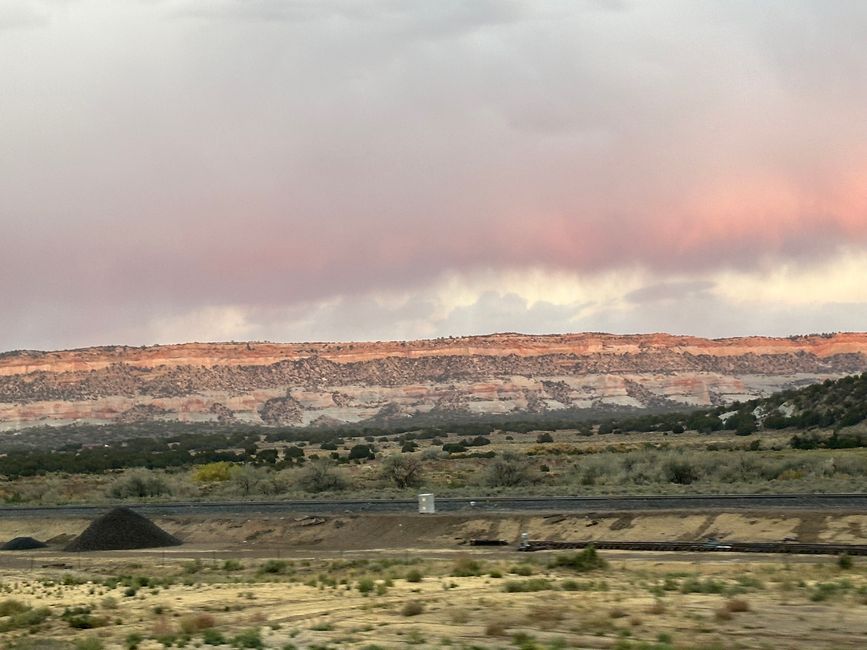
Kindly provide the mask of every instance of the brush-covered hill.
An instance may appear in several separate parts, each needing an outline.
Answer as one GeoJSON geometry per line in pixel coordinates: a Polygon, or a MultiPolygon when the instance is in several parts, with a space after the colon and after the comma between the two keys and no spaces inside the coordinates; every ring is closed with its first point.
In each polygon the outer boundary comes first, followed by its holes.
{"type": "MultiPolygon", "coordinates": [[[[784,429],[793,427],[808,432],[811,428],[835,430],[835,440],[842,440],[847,435],[854,440],[862,440],[861,432],[840,433],[840,431],[867,421],[867,372],[800,388],[783,390],[767,397],[686,413],[647,414],[643,416],[608,420],[599,425],[602,432],[625,431],[671,431],[678,433],[687,430],[706,432],[727,429],[746,435],[761,429],[784,429]]],[[[813,440],[815,436],[805,435],[803,440],[813,440]]]]}

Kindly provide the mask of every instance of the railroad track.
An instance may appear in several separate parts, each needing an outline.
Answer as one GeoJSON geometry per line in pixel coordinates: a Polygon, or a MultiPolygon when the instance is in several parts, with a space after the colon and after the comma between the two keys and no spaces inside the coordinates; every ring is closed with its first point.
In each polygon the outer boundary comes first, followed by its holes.
{"type": "Polygon", "coordinates": [[[628,542],[606,541],[563,542],[543,540],[531,540],[519,547],[518,551],[531,552],[549,550],[583,549],[591,546],[597,549],[612,550],[702,552],[759,553],[830,555],[867,555],[867,545],[841,544],[808,544],[784,542],[734,542],[718,543],[696,542],[628,542]]]}
{"type": "MultiPolygon", "coordinates": [[[[494,512],[596,513],[605,512],[684,510],[696,510],[704,512],[746,510],[836,510],[867,513],[867,494],[799,494],[769,495],[602,496],[462,498],[437,498],[436,511],[445,513],[494,512]]],[[[122,503],[148,516],[220,515],[263,515],[369,513],[417,513],[418,502],[414,499],[369,500],[344,499],[338,500],[234,501],[209,502],[122,503]]],[[[0,517],[92,517],[117,504],[105,505],[35,506],[0,506],[0,517]]]]}

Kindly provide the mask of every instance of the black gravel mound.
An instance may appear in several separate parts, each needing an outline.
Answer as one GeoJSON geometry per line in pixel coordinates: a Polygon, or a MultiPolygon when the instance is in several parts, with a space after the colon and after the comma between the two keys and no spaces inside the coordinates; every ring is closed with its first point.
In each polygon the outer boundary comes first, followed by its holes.
{"type": "Polygon", "coordinates": [[[120,507],[112,510],[92,522],[89,527],[67,545],[64,550],[76,552],[86,551],[134,549],[164,547],[182,545],[181,541],[160,528],[144,516],[138,514],[127,508],[120,507]]]}
{"type": "Polygon", "coordinates": [[[42,548],[46,547],[47,544],[31,537],[24,536],[26,537],[16,537],[0,546],[0,550],[8,551],[27,550],[42,548]]]}

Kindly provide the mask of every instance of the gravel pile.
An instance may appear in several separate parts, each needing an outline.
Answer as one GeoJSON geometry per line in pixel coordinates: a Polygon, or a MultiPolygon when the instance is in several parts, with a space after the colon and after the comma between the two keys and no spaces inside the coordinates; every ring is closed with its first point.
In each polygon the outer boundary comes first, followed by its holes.
{"type": "Polygon", "coordinates": [[[77,552],[84,551],[135,549],[174,546],[182,544],[180,540],[160,528],[144,516],[138,514],[127,508],[116,508],[92,522],[88,528],[66,546],[64,550],[77,552]]]}
{"type": "Polygon", "coordinates": [[[25,550],[29,550],[47,547],[47,544],[28,536],[24,537],[16,537],[0,546],[0,550],[10,551],[25,550]]]}

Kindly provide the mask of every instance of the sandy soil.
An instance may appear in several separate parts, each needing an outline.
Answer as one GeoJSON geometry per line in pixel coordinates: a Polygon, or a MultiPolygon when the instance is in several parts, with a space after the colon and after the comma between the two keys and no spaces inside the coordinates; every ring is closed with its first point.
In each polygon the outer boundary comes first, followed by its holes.
{"type": "MultiPolygon", "coordinates": [[[[224,571],[226,553],[216,552],[199,563],[186,562],[183,556],[206,548],[192,547],[159,553],[121,552],[82,554],[74,558],[50,550],[31,553],[37,564],[3,570],[5,598],[15,598],[35,607],[49,607],[53,615],[35,632],[43,647],[62,647],[68,639],[99,638],[105,647],[123,647],[131,634],[142,635],[140,649],[161,648],[169,635],[177,637],[199,616],[228,640],[243,631],[257,630],[267,648],[305,648],[506,647],[641,648],[640,643],[661,643],[657,648],[863,648],[867,633],[867,563],[842,572],[831,559],[811,559],[809,563],[787,563],[776,557],[748,558],[633,557],[611,552],[607,569],[582,574],[547,567],[551,554],[526,555],[507,550],[478,549],[438,560],[435,552],[418,557],[408,554],[332,552],[323,556],[295,550],[281,555],[289,567],[286,574],[261,574],[262,560],[244,559],[240,571],[224,571]],[[166,579],[166,584],[128,594],[123,586],[104,586],[104,576],[137,574],[166,579]],[[63,609],[71,607],[87,607],[102,625],[92,630],[72,630],[62,618],[63,609]],[[533,593],[506,593],[504,585],[542,578],[553,588],[533,593]],[[457,561],[478,561],[482,576],[451,577],[457,561]],[[366,576],[382,586],[382,593],[361,594],[357,585],[366,576]],[[689,584],[711,584],[722,593],[690,593],[689,584]],[[837,585],[824,600],[813,599],[821,584],[837,585]],[[421,604],[421,613],[409,616],[403,607],[412,600],[421,604]],[[405,580],[408,570],[415,568],[425,576],[418,583],[405,580]]],[[[8,632],[0,636],[10,643],[34,638],[30,633],[8,632]]],[[[204,630],[193,630],[190,641],[199,643],[204,630]]]]}

